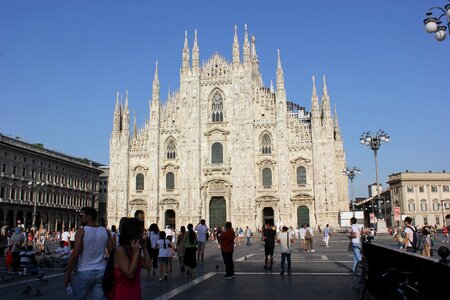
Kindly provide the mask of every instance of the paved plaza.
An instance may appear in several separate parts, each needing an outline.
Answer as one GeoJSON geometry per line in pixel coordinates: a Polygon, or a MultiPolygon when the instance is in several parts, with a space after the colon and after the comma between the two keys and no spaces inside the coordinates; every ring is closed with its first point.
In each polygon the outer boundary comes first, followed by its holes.
{"type": "MultiPolygon", "coordinates": [[[[358,299],[349,284],[351,277],[349,273],[352,262],[352,254],[347,251],[348,239],[342,234],[337,234],[330,238],[330,247],[326,248],[320,244],[321,238],[317,234],[314,238],[314,253],[300,252],[298,241],[294,244],[296,248],[292,255],[292,274],[280,276],[280,256],[278,244],[275,250],[275,261],[272,271],[265,271],[263,267],[264,263],[264,252],[263,247],[257,236],[253,237],[251,246],[245,246],[245,240],[240,246],[236,246],[234,254],[236,277],[230,280],[223,280],[225,270],[220,251],[216,243],[207,244],[206,251],[205,264],[198,266],[193,275],[181,274],[175,257],[173,263],[173,271],[165,281],[158,281],[158,275],[154,276],[143,270],[142,275],[142,299],[284,299],[298,297],[305,299],[358,299]]],[[[38,288],[46,299],[68,299],[63,286],[63,267],[41,269],[45,275],[42,281],[35,276],[20,276],[7,274],[3,266],[0,270],[3,279],[0,283],[0,292],[3,299],[22,299],[35,298],[38,288]],[[31,289],[29,294],[20,295],[29,285],[31,289]]],[[[389,245],[395,244],[391,238],[374,242],[389,245]]],[[[372,299],[370,295],[365,299],[372,299]]],[[[438,242],[436,248],[440,246],[438,242]]]]}

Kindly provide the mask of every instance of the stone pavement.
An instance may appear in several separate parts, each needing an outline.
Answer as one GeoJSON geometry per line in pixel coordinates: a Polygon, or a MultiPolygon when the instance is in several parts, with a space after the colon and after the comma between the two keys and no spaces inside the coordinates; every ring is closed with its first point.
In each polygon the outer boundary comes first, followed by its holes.
{"type": "MultiPolygon", "coordinates": [[[[141,275],[143,299],[253,299],[284,299],[298,297],[305,299],[357,299],[356,295],[350,287],[351,277],[349,273],[352,263],[352,253],[347,252],[348,239],[342,234],[336,234],[330,238],[330,247],[326,248],[320,245],[321,237],[316,235],[314,239],[314,253],[308,253],[300,252],[298,241],[294,243],[295,250],[292,255],[292,275],[279,275],[280,267],[280,255],[278,245],[275,250],[275,259],[272,273],[264,270],[264,252],[263,247],[257,237],[252,237],[252,246],[245,246],[245,242],[235,248],[234,255],[236,278],[224,281],[224,266],[218,245],[214,243],[207,244],[206,251],[205,264],[198,266],[193,275],[186,275],[180,272],[177,259],[173,259],[173,271],[169,276],[168,280],[158,281],[158,275],[154,276],[143,270],[141,275]]],[[[35,276],[28,276],[6,281],[0,281],[0,292],[2,299],[36,299],[35,293],[38,288],[46,299],[70,299],[65,293],[63,282],[63,268],[51,268],[41,270],[45,273],[44,279],[40,280],[35,276]],[[30,285],[31,291],[29,295],[21,295],[22,291],[30,285]]],[[[373,242],[389,245],[395,245],[391,237],[384,237],[373,242]]],[[[4,275],[5,269],[0,261],[0,273],[4,275]]],[[[369,294],[365,299],[373,299],[369,294]]]]}

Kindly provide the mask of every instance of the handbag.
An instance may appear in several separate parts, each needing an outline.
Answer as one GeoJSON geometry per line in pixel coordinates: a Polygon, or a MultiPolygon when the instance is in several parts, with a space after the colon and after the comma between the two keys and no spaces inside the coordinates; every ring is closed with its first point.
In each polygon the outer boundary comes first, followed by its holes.
{"type": "Polygon", "coordinates": [[[348,252],[352,252],[353,250],[353,244],[350,240],[348,247],[348,252]]]}
{"type": "Polygon", "coordinates": [[[289,239],[290,241],[289,237],[289,233],[287,231],[287,248],[285,252],[285,253],[290,255],[292,253],[292,249],[289,244],[289,239]]]}

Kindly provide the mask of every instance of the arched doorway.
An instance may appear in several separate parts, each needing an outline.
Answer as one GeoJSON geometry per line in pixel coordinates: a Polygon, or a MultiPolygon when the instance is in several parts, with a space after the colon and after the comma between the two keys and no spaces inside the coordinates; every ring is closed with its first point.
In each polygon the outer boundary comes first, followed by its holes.
{"type": "Polygon", "coordinates": [[[297,210],[297,224],[300,228],[303,225],[309,224],[310,223],[309,218],[309,209],[305,206],[299,206],[297,210]]]}
{"type": "Polygon", "coordinates": [[[263,227],[265,224],[269,224],[270,226],[274,226],[274,210],[270,207],[265,207],[263,210],[263,227]]]}
{"type": "Polygon", "coordinates": [[[165,227],[169,225],[170,225],[172,229],[175,228],[176,223],[175,222],[175,214],[174,210],[170,209],[165,211],[165,227]]]}
{"type": "Polygon", "coordinates": [[[33,226],[32,225],[33,215],[31,211],[30,211],[26,213],[25,224],[24,222],[25,228],[29,228],[33,226]]]}
{"type": "Polygon", "coordinates": [[[210,228],[219,227],[221,227],[225,225],[226,219],[226,203],[224,198],[222,197],[212,197],[211,201],[210,202],[209,208],[210,228]]]}
{"type": "Polygon", "coordinates": [[[445,220],[444,224],[447,224],[445,225],[450,226],[450,214],[449,214],[445,216],[445,220]]]}
{"type": "Polygon", "coordinates": [[[14,212],[13,210],[9,210],[7,213],[6,220],[6,226],[7,224],[9,228],[13,228],[15,227],[14,220],[14,212]]]}
{"type": "Polygon", "coordinates": [[[19,211],[17,214],[16,219],[16,225],[20,225],[18,224],[22,225],[24,224],[24,220],[23,211],[19,211]]]}

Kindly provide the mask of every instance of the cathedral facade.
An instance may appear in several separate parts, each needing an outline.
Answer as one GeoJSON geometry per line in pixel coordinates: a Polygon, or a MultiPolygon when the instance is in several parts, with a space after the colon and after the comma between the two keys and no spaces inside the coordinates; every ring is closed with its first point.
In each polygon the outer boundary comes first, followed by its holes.
{"type": "Polygon", "coordinates": [[[127,94],[124,103],[117,96],[110,142],[110,168],[107,212],[108,226],[118,224],[121,217],[134,215],[136,211],[144,211],[146,227],[155,221],[160,227],[168,225],[178,228],[189,223],[197,224],[202,217],[210,227],[223,226],[226,221],[231,221],[234,226],[249,226],[253,229],[266,223],[297,226],[302,224],[339,226],[339,211],[348,211],[348,192],[347,177],[341,174],[346,165],[344,150],[336,113],[332,116],[325,77],[320,105],[313,76],[310,112],[286,98],[283,70],[279,51],[276,75],[276,88],[263,86],[254,37],[250,42],[246,27],[242,49],[235,29],[231,62],[216,53],[200,66],[197,31],[190,51],[186,34],[183,48],[179,90],[169,95],[164,104],[161,100],[157,63],[155,71],[150,109],[150,117],[139,130],[136,125],[131,129],[127,94]]]}

